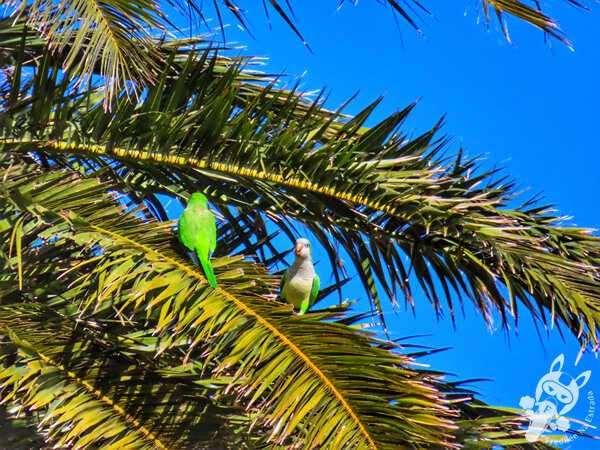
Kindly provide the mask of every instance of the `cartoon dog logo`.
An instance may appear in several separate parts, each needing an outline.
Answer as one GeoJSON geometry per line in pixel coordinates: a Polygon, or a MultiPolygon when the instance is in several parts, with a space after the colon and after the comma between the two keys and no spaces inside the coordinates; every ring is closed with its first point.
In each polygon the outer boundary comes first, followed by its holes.
{"type": "Polygon", "coordinates": [[[588,382],[591,375],[591,370],[583,372],[575,379],[562,371],[564,363],[564,355],[560,354],[553,362],[550,367],[550,371],[539,380],[536,388],[535,399],[529,396],[522,397],[519,404],[531,421],[525,435],[528,442],[536,442],[546,429],[564,431],[568,430],[570,426],[569,420],[564,417],[577,403],[580,389],[588,382]]]}

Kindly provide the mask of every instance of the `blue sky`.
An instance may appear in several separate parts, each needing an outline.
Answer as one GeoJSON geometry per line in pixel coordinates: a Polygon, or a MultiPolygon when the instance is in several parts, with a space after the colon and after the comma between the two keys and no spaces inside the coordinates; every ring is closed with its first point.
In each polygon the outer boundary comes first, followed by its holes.
{"type": "MultiPolygon", "coordinates": [[[[248,16],[255,39],[239,30],[231,17],[225,16],[228,40],[245,47],[240,53],[266,56],[270,59],[264,71],[289,73],[291,85],[301,75],[301,88],[309,92],[326,87],[329,97],[327,106],[334,108],[359,91],[359,96],[346,112],[356,112],[381,95],[386,97],[373,118],[380,119],[420,98],[419,104],[406,126],[416,133],[429,129],[444,113],[447,121],[442,131],[454,137],[450,148],[456,150],[461,145],[472,155],[485,155],[489,165],[501,165],[530,195],[543,191],[546,202],[556,204],[560,212],[574,217],[568,223],[588,227],[600,227],[600,125],[600,11],[584,13],[555,0],[546,11],[557,18],[574,46],[574,52],[556,40],[545,44],[542,34],[528,25],[508,20],[513,45],[505,40],[494,22],[489,30],[477,22],[476,2],[459,1],[426,3],[436,19],[425,17],[425,39],[401,22],[398,28],[390,11],[374,1],[364,1],[355,6],[348,2],[338,12],[337,1],[293,2],[297,19],[296,23],[313,49],[311,54],[271,9],[272,31],[266,25],[266,19],[259,2],[254,2],[248,16]]],[[[567,333],[564,341],[556,330],[539,337],[528,315],[522,314],[517,332],[489,331],[477,313],[467,305],[464,317],[458,317],[456,331],[449,321],[438,321],[425,298],[416,298],[416,317],[408,310],[389,317],[392,336],[430,335],[412,339],[412,343],[453,349],[422,360],[435,369],[451,372],[461,379],[486,378],[494,380],[473,385],[491,404],[518,407],[521,396],[534,396],[536,385],[558,354],[565,353],[564,371],[575,377],[588,369],[593,373],[582,391],[595,393],[596,402],[600,399],[600,366],[595,356],[586,353],[574,368],[580,345],[567,333]]],[[[600,449],[600,442],[579,439],[559,447],[566,449],[600,449]]],[[[590,404],[584,396],[568,416],[583,420],[590,404]]],[[[364,296],[360,288],[353,284],[344,293],[364,296]]],[[[591,423],[600,428],[600,409],[591,423]]]]}

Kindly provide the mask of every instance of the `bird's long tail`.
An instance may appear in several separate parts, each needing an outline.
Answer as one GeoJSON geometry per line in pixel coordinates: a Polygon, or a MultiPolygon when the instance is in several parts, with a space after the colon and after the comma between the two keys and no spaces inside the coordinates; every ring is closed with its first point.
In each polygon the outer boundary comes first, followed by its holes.
{"type": "Polygon", "coordinates": [[[217,280],[216,280],[212,266],[209,260],[204,258],[200,258],[200,263],[203,269],[207,279],[209,283],[213,288],[217,288],[217,280]]]}

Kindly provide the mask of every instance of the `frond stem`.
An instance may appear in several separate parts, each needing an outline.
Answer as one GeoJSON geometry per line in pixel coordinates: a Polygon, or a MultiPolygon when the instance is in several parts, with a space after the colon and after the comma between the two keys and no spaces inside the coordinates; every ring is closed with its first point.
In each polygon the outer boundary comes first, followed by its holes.
{"type": "Polygon", "coordinates": [[[84,144],[67,143],[54,141],[29,141],[9,139],[0,141],[3,145],[18,146],[34,144],[43,148],[82,154],[93,154],[99,156],[115,157],[119,159],[130,159],[157,162],[188,168],[207,169],[227,174],[245,176],[268,181],[285,186],[303,189],[361,205],[394,215],[398,207],[379,203],[379,201],[372,201],[360,195],[356,195],[346,192],[341,192],[332,187],[326,187],[309,180],[302,180],[291,178],[285,178],[281,175],[264,171],[242,167],[238,165],[175,155],[166,155],[146,150],[133,150],[115,147],[109,149],[105,146],[84,144]]]}

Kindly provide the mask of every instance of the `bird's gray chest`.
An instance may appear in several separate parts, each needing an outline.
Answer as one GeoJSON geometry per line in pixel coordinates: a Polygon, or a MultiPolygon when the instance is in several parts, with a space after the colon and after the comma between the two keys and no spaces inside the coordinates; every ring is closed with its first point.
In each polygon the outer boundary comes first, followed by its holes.
{"type": "Polygon", "coordinates": [[[286,297],[288,301],[295,304],[298,303],[297,307],[299,307],[299,303],[308,299],[309,298],[315,273],[311,263],[309,268],[308,264],[298,267],[290,267],[284,289],[286,297]]]}

